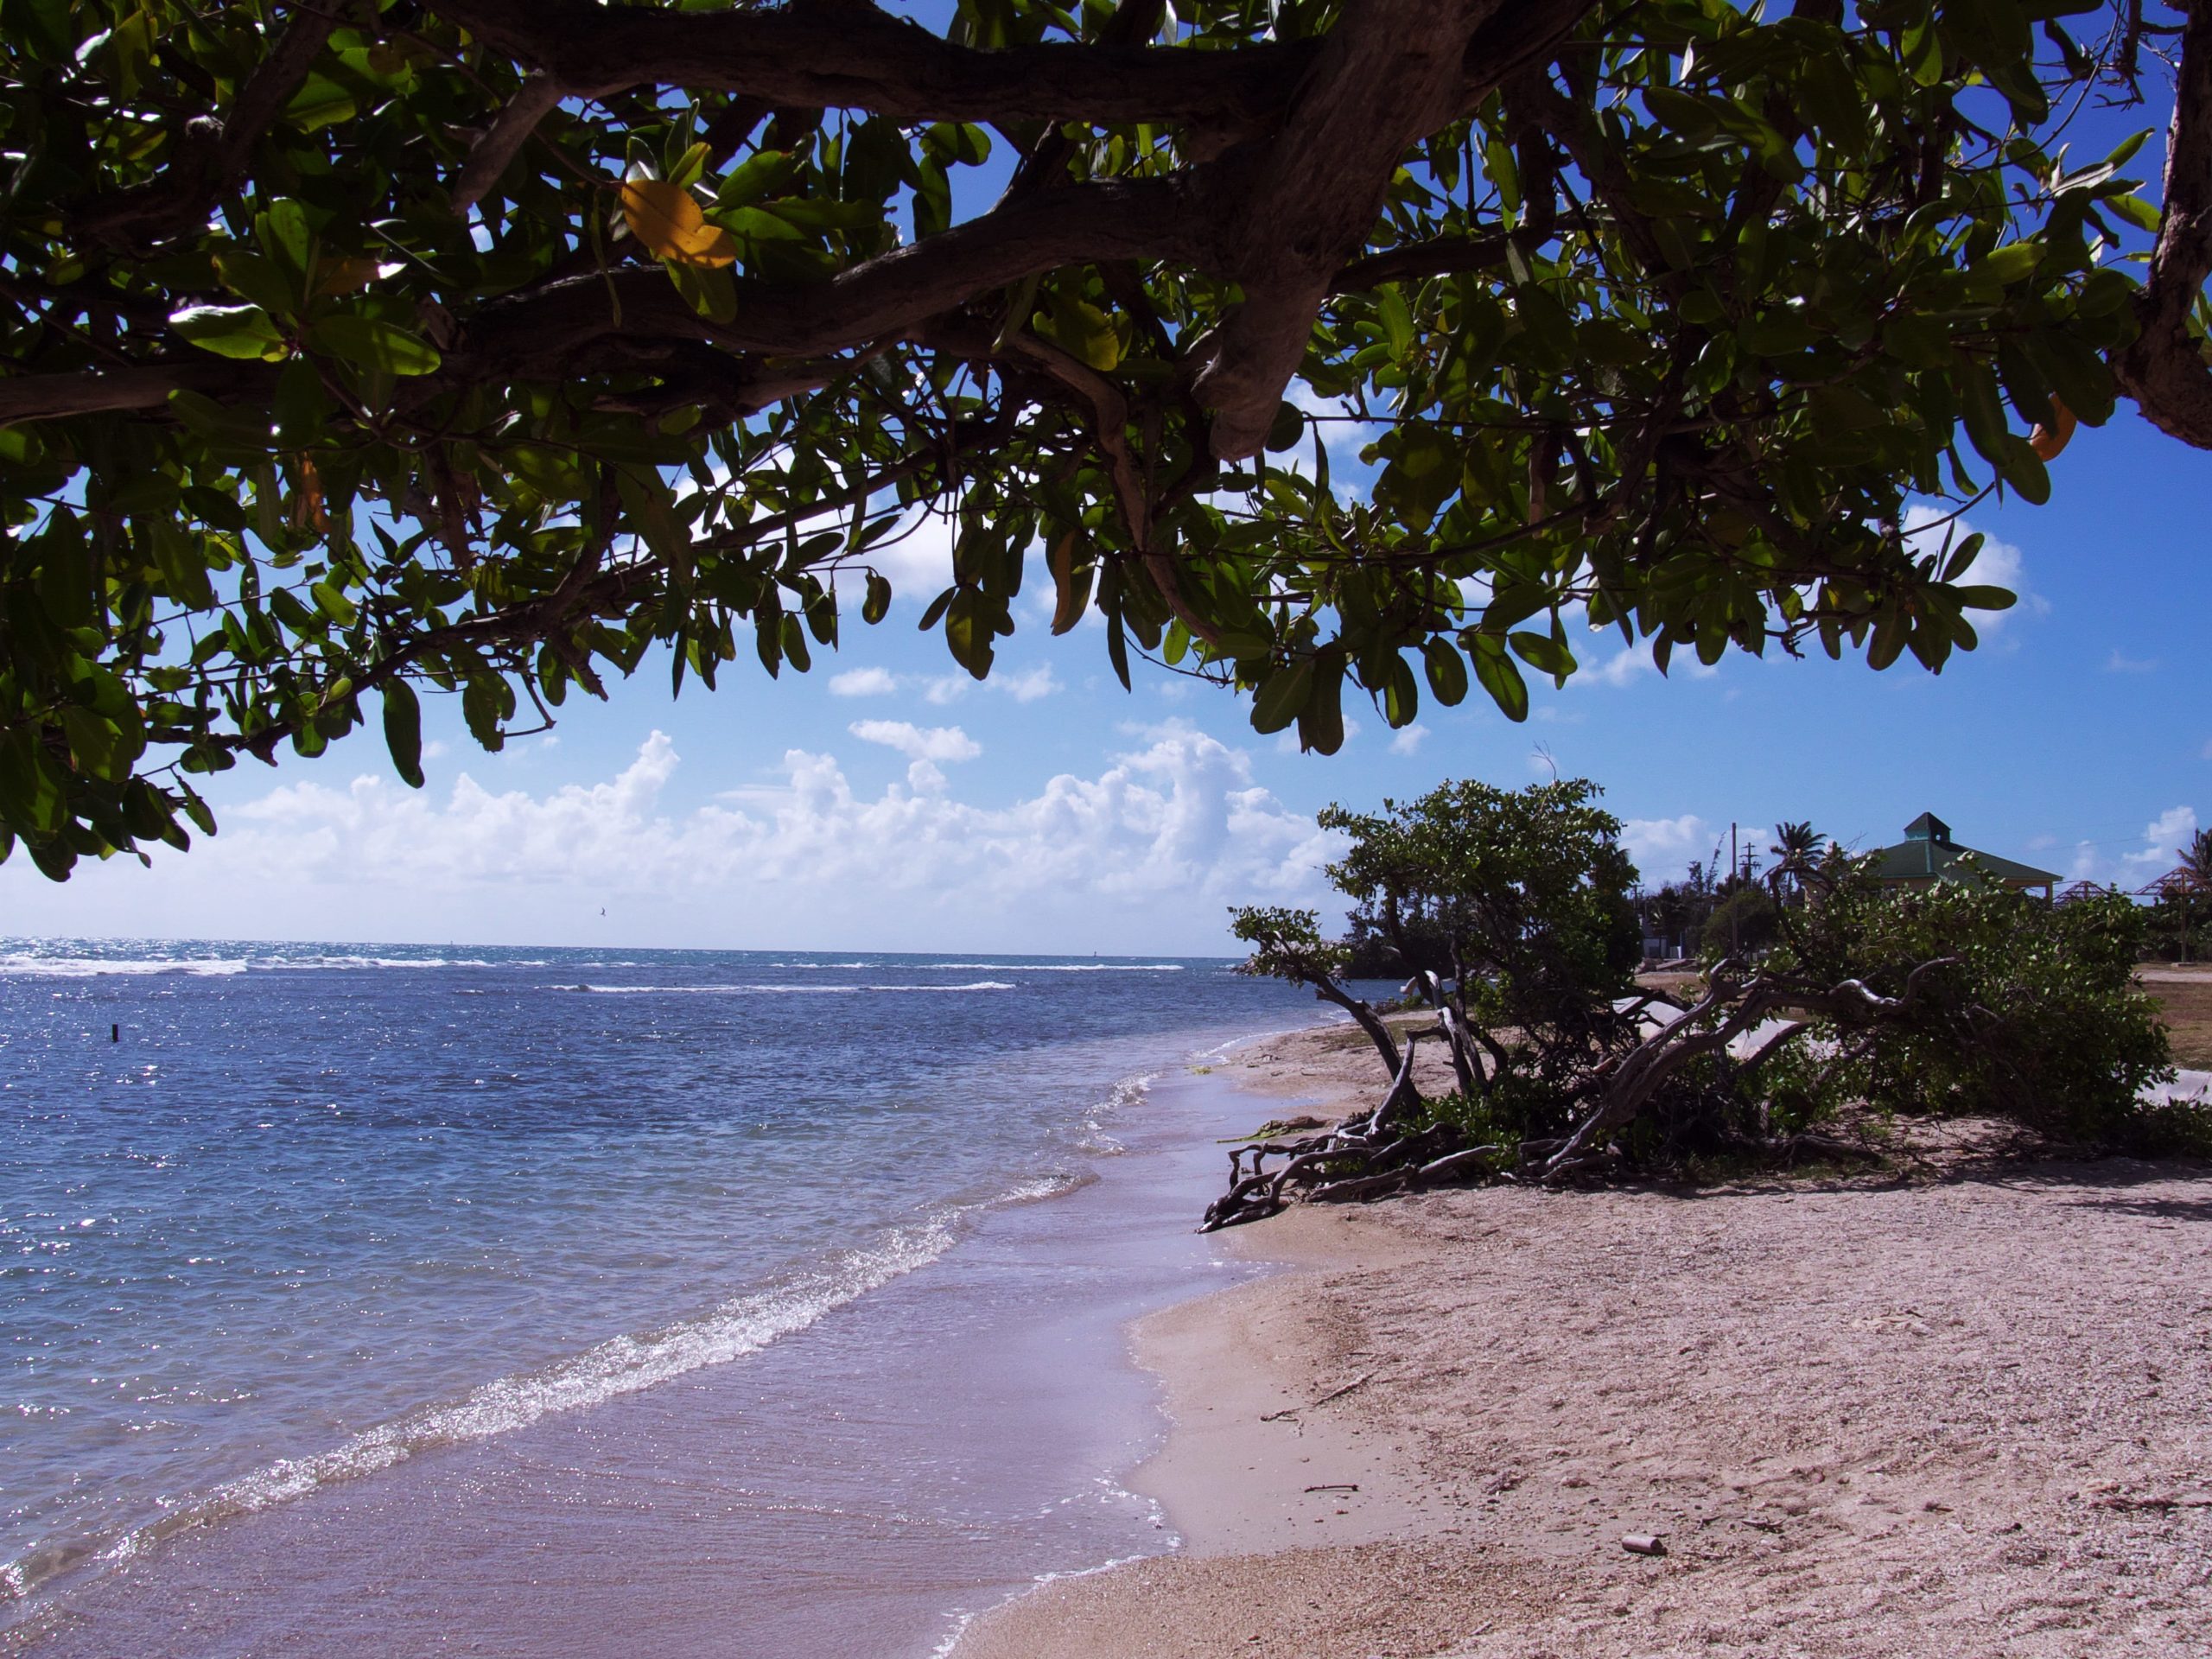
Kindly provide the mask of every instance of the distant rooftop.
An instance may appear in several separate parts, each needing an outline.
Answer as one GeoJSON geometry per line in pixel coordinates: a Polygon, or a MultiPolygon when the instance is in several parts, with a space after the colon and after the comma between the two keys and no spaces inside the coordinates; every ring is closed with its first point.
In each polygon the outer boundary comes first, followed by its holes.
{"type": "Polygon", "coordinates": [[[1923,812],[1905,827],[1906,840],[1880,850],[1878,874],[1882,880],[1903,884],[1923,884],[1946,879],[1963,879],[1967,872],[1953,868],[1959,860],[1971,856],[1985,876],[2016,888],[2043,887],[2048,893],[2060,878],[2055,874],[1955,843],[1950,826],[1930,812],[1923,812]]]}

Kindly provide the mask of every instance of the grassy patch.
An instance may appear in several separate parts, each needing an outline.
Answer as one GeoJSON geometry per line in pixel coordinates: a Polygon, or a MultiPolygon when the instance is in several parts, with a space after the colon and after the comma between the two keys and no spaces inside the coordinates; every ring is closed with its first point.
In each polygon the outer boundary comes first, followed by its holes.
{"type": "Polygon", "coordinates": [[[2192,1069],[2212,1069],[2212,975],[2202,979],[2156,979],[2145,982],[2144,988],[2160,1005],[2162,1020],[2167,1025],[2175,1064],[2192,1069]]]}

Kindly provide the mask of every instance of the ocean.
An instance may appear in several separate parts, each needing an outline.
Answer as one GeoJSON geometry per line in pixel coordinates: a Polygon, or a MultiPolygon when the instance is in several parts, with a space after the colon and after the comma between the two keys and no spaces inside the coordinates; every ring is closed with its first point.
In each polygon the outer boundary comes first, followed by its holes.
{"type": "Polygon", "coordinates": [[[968,1617],[1032,1581],[1173,1544],[1161,1516],[1118,1482],[1160,1427],[1147,1381],[1127,1363],[1121,1326],[1133,1314],[1239,1273],[1189,1230],[1226,1165],[1213,1141],[1266,1114],[1205,1078],[1205,1061],[1239,1039],[1313,1021],[1312,1001],[1212,960],[13,941],[0,954],[0,1648],[49,1654],[603,1653],[922,1656],[942,1651],[968,1617]]]}

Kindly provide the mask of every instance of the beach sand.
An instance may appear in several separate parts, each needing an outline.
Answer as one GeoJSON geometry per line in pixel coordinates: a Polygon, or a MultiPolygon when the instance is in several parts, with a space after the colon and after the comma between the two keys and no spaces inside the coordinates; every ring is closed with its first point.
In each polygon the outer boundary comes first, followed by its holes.
{"type": "MultiPolygon", "coordinates": [[[[1185,1544],[1179,1553],[1049,1585],[978,1622],[957,1659],[1338,1659],[1384,1656],[2202,1656],[2212,1641],[2212,1170],[2117,1160],[2072,1164],[1935,1156],[1914,1177],[1660,1191],[1455,1190],[1358,1208],[1306,1206],[1231,1235],[1238,1252],[1284,1271],[1150,1316],[1135,1328],[1138,1357],[1162,1377],[1173,1432],[1135,1484],[1162,1502],[1185,1544]],[[1663,1555],[1624,1549],[1630,1535],[1656,1535],[1663,1555]]],[[[1337,1111],[1374,1097],[1379,1062],[1340,1027],[1267,1041],[1220,1070],[1254,1092],[1255,1120],[1296,1107],[1337,1111]]]]}

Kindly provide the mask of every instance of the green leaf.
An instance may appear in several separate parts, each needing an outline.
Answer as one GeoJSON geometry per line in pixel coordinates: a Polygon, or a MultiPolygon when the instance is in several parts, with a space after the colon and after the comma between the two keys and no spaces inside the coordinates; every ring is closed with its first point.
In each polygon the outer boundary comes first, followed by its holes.
{"type": "Polygon", "coordinates": [[[305,296],[295,279],[277,261],[236,243],[217,251],[213,258],[221,284],[241,298],[273,314],[294,314],[301,308],[305,296]]]}
{"type": "Polygon", "coordinates": [[[1297,717],[1301,746],[1305,750],[1326,755],[1334,754],[1342,747],[1344,734],[1341,702],[1344,672],[1342,659],[1331,655],[1313,663],[1312,691],[1297,717]]]}
{"type": "Polygon", "coordinates": [[[1033,325],[1038,332],[1095,370],[1109,372],[1116,367],[1121,359],[1121,344],[1111,319],[1103,312],[1083,300],[1062,294],[1057,294],[1049,311],[1039,313],[1033,325]]]}
{"type": "Polygon", "coordinates": [[[791,155],[779,149],[760,150],[735,168],[725,177],[717,193],[718,206],[728,210],[751,206],[785,187],[798,171],[798,164],[791,155]]]}
{"type": "Polygon", "coordinates": [[[1529,631],[1516,631],[1509,635],[1512,648],[1521,658],[1542,672],[1561,678],[1571,676],[1577,667],[1576,660],[1565,645],[1550,636],[1529,631]]]}
{"type": "Polygon", "coordinates": [[[2012,436],[2003,412],[1997,379],[1988,366],[1978,359],[1962,359],[1956,375],[1962,420],[1974,447],[1986,461],[2002,470],[2012,436]]]}
{"type": "Polygon", "coordinates": [[[2158,232],[2162,224],[2162,213],[2157,207],[2132,194],[2120,194],[2102,198],[2099,204],[2138,229],[2151,233],[2158,232]]]}
{"type": "Polygon", "coordinates": [[[1304,414],[1295,404],[1286,400],[1280,404],[1266,438],[1266,448],[1274,453],[1289,449],[1298,443],[1303,434],[1306,422],[1304,414]]]}
{"type": "Polygon", "coordinates": [[[134,730],[136,721],[127,723],[111,721],[88,709],[69,706],[60,710],[60,720],[70,745],[73,759],[78,771],[109,782],[122,782],[130,776],[131,764],[143,747],[143,734],[134,730]]]}
{"type": "Polygon", "coordinates": [[[2034,272],[2044,258],[2045,250],[2039,242],[2028,241],[2010,244],[1998,248],[1983,257],[1974,268],[1974,275],[2009,286],[2024,280],[2034,272]]]}
{"type": "Polygon", "coordinates": [[[1400,286],[1391,283],[1377,291],[1376,302],[1377,316],[1393,358],[1402,359],[1411,348],[1414,334],[1414,326],[1410,308],[1400,286]]]}
{"type": "Polygon", "coordinates": [[[1251,721],[1254,730],[1267,735],[1284,729],[1301,713],[1311,696],[1313,682],[1313,662],[1306,657],[1276,669],[1264,680],[1254,699],[1251,721]]]}
{"type": "Polygon", "coordinates": [[[286,448],[308,448],[326,436],[327,426],[335,407],[327,394],[315,365],[306,359],[296,358],[287,364],[278,378],[274,409],[278,440],[286,448]]]}
{"type": "Polygon", "coordinates": [[[360,368],[410,377],[432,373],[442,365],[441,353],[426,340],[393,324],[354,315],[340,314],[321,319],[312,326],[306,339],[313,348],[343,359],[360,368]]]}
{"type": "Polygon", "coordinates": [[[1471,647],[1471,658],[1477,679],[1507,717],[1516,722],[1525,721],[1530,710],[1528,688],[1518,669],[1492,635],[1476,635],[1471,647]]]}
{"type": "Polygon", "coordinates": [[[281,196],[254,217],[253,229],[265,252],[284,270],[292,294],[303,296],[313,251],[313,238],[305,210],[298,200],[281,196]]]}
{"type": "Polygon", "coordinates": [[[867,573],[862,613],[863,621],[870,626],[881,622],[887,614],[893,598],[893,588],[888,580],[877,572],[872,570],[867,573]]]}
{"type": "Polygon", "coordinates": [[[339,587],[327,580],[312,584],[310,593],[317,608],[323,615],[342,626],[351,626],[359,618],[358,608],[339,587]]]}
{"type": "Polygon", "coordinates": [[[255,305],[222,306],[196,305],[171,314],[168,326],[181,337],[200,348],[227,358],[276,361],[289,353],[286,338],[265,311],[255,305]]]}
{"type": "Polygon", "coordinates": [[[214,836],[218,830],[217,820],[207,802],[188,785],[180,785],[183,799],[183,809],[198,828],[207,836],[214,836]]]}
{"type": "MultiPolygon", "coordinates": [[[[386,681],[383,688],[383,728],[391,757],[399,776],[412,788],[423,788],[426,781],[421,766],[422,741],[420,706],[411,685],[396,677],[386,681]]],[[[211,819],[201,823],[203,828],[213,834],[213,823],[211,819]]],[[[188,810],[193,798],[188,798],[188,810]]]]}
{"type": "Polygon", "coordinates": [[[1465,698],[1469,683],[1465,663],[1460,653],[1446,640],[1432,638],[1424,646],[1425,668],[1431,688],[1441,706],[1455,707],[1465,698]]]}
{"type": "Polygon", "coordinates": [[[737,315],[737,291],[730,269],[677,260],[663,262],[675,288],[695,313],[723,325],[732,322],[737,315]]]}
{"type": "Polygon", "coordinates": [[[1954,596],[1961,608],[1990,612],[2003,611],[2012,607],[2017,602],[2017,594],[2010,590],[1993,585],[1960,586],[1954,589],[1954,596]]]}

